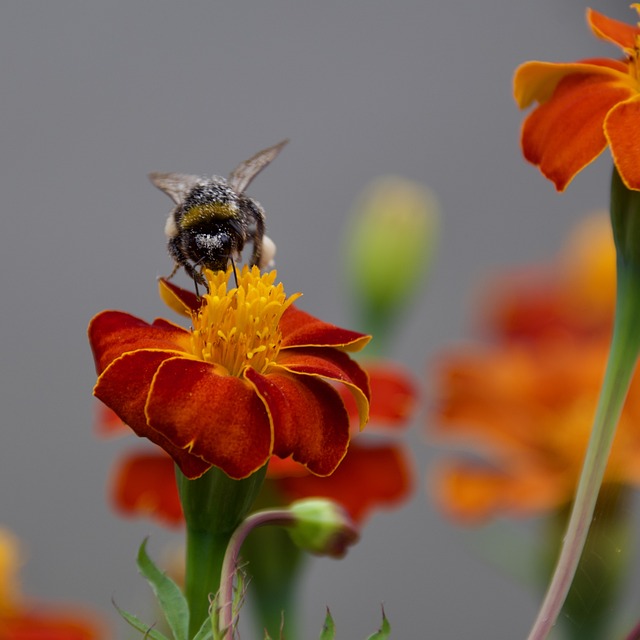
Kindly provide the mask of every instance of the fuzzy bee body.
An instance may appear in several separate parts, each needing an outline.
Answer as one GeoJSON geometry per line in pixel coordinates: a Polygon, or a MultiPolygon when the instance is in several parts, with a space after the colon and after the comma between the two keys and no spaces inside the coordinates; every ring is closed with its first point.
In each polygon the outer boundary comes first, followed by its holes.
{"type": "Polygon", "coordinates": [[[201,269],[225,270],[229,263],[240,259],[246,244],[250,242],[253,246],[249,264],[263,268],[271,262],[275,253],[275,244],[265,236],[265,212],[258,202],[243,193],[256,175],[275,158],[287,140],[264,150],[242,163],[232,172],[227,180],[219,176],[207,177],[174,173],[164,174],[154,173],[149,176],[153,184],[169,196],[176,205],[167,220],[165,227],[169,252],[176,265],[170,277],[181,267],[198,283],[205,283],[201,269]]]}

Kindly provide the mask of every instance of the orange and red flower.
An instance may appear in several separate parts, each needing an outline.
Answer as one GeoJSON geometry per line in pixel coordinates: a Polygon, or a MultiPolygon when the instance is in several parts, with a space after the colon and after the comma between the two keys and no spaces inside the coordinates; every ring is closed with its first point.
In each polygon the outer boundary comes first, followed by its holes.
{"type": "Polygon", "coordinates": [[[291,456],[317,475],[330,475],[345,455],[349,442],[349,417],[335,384],[347,386],[357,403],[361,429],[368,419],[369,387],[366,374],[347,352],[360,350],[369,340],[368,336],[327,324],[292,306],[296,296],[286,298],[281,284],[274,286],[275,272],[260,275],[259,269],[244,269],[238,276],[238,286],[230,289],[228,282],[232,272],[206,272],[210,288],[201,301],[192,294],[161,280],[161,296],[175,309],[191,317],[193,327],[190,331],[160,318],[151,324],[121,311],[104,311],[92,320],[88,331],[99,377],[93,392],[140,436],[147,438],[169,453],[187,478],[197,478],[214,465],[233,478],[245,478],[266,464],[272,454],[282,457],[291,456]]]}
{"type": "MultiPolygon", "coordinates": [[[[611,331],[615,290],[615,252],[607,219],[587,220],[556,264],[538,271],[512,275],[495,287],[488,299],[491,307],[484,320],[490,336],[482,344],[449,351],[441,356],[435,368],[436,393],[432,433],[437,440],[460,449],[459,453],[450,456],[436,468],[431,486],[439,504],[453,517],[471,522],[499,514],[527,515],[562,506],[573,498],[588,440],[607,357],[611,331]]],[[[619,425],[604,481],[640,485],[640,378],[636,374],[619,425]]]]}
{"type": "Polygon", "coordinates": [[[18,573],[21,557],[18,540],[8,531],[0,526],[0,640],[101,640],[107,637],[105,626],[95,615],[76,606],[58,605],[29,602],[19,593],[18,573]]]}
{"type": "MultiPolygon", "coordinates": [[[[360,436],[354,438],[353,434],[348,453],[330,477],[319,477],[309,473],[304,467],[290,459],[272,458],[267,471],[266,488],[268,494],[285,504],[295,500],[311,497],[326,497],[342,505],[358,525],[375,509],[399,504],[409,496],[413,483],[408,455],[398,441],[368,442],[360,436]]],[[[170,457],[160,452],[150,451],[133,451],[122,457],[114,470],[111,491],[111,499],[116,509],[125,515],[148,516],[165,525],[176,526],[183,523],[180,501],[175,481],[174,466],[170,457]]],[[[416,404],[417,394],[415,386],[408,374],[398,367],[387,362],[367,363],[371,387],[371,426],[383,426],[394,431],[404,427],[413,414],[416,404]]],[[[102,412],[99,419],[100,432],[116,432],[117,422],[106,412],[102,412]]],[[[357,407],[347,391],[342,395],[355,428],[359,422],[357,407]]]]}
{"type": "MultiPolygon", "coordinates": [[[[597,157],[609,146],[620,177],[629,189],[640,190],[640,47],[640,26],[632,26],[609,18],[593,10],[587,10],[587,22],[595,35],[620,47],[626,56],[624,60],[597,58],[570,63],[526,62],[517,69],[514,79],[514,95],[519,107],[526,108],[536,101],[538,105],[524,121],[521,137],[522,149],[526,159],[539,167],[542,173],[555,184],[557,190],[563,191],[574,176],[597,157]]],[[[640,13],[640,4],[632,4],[634,8],[640,13]]]]}

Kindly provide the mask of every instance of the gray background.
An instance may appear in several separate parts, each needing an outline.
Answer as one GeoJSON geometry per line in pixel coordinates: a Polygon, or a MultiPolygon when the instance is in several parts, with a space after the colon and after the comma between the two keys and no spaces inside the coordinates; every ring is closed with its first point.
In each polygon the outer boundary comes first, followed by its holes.
{"type": "MultiPolygon", "coordinates": [[[[133,441],[102,442],[93,434],[93,364],[85,336],[87,321],[102,308],[120,308],[149,319],[164,312],[156,295],[155,278],[172,269],[164,247],[163,225],[171,203],[146,181],[149,170],[225,174],[239,161],[287,136],[292,144],[249,190],[267,208],[269,233],[278,242],[278,270],[289,292],[304,290],[303,308],[339,324],[349,320],[337,254],[344,219],[359,191],[375,176],[392,172],[425,183],[436,191],[444,212],[438,263],[428,292],[400,330],[395,354],[425,380],[429,354],[469,334],[470,297],[482,275],[502,265],[553,255],[566,231],[586,211],[606,205],[610,162],[608,154],[576,179],[563,197],[521,158],[517,140],[521,117],[511,97],[511,76],[516,65],[527,59],[567,60],[617,52],[592,38],[585,26],[583,0],[429,2],[416,0],[174,2],[67,0],[47,2],[5,0],[0,11],[0,187],[3,229],[0,239],[2,445],[0,449],[0,520],[21,535],[31,556],[24,572],[25,589],[36,597],[83,601],[112,613],[110,599],[142,611],[149,596],[132,563],[139,541],[151,532],[151,550],[159,557],[166,543],[180,539],[147,522],[114,518],[105,500],[105,484],[116,453],[133,441]]],[[[413,501],[397,512],[375,515],[360,542],[344,561],[315,561],[303,584],[304,624],[313,638],[329,604],[337,621],[340,638],[363,638],[377,626],[383,601],[398,638],[523,638],[534,615],[539,596],[478,553],[478,537],[445,522],[427,499],[423,476],[436,452],[425,441],[422,415],[409,438],[414,451],[417,485],[413,501]]],[[[622,20],[635,20],[627,2],[593,1],[590,5],[622,20]]],[[[517,528],[518,539],[532,528],[517,528]]]]}

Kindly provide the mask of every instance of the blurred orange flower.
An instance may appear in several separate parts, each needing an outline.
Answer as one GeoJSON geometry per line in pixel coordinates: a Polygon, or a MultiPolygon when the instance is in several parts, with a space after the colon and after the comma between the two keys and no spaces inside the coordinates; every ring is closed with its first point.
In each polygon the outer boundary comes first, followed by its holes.
{"type": "MultiPolygon", "coordinates": [[[[629,189],[640,190],[640,47],[640,26],[632,26],[609,18],[589,8],[587,12],[587,21],[594,35],[621,48],[626,56],[624,60],[597,58],[570,63],[526,62],[517,69],[514,78],[514,96],[520,108],[526,108],[536,101],[538,105],[524,121],[521,136],[522,149],[526,159],[539,167],[542,173],[555,184],[558,191],[563,191],[576,174],[595,159],[609,145],[614,162],[623,181],[629,189]]],[[[640,13],[640,4],[632,4],[634,8],[640,13]]]]}
{"type": "Polygon", "coordinates": [[[57,606],[26,601],[20,592],[18,581],[18,574],[21,561],[21,554],[18,540],[8,531],[0,526],[0,640],[101,640],[107,637],[103,624],[92,614],[78,607],[69,605],[57,606]]]}
{"type": "Polygon", "coordinates": [[[347,352],[361,350],[370,337],[322,322],[291,305],[297,296],[286,298],[282,285],[274,285],[275,272],[265,274],[245,267],[238,277],[238,287],[228,287],[232,271],[222,272],[205,271],[210,291],[201,298],[161,280],[161,295],[170,306],[192,319],[192,331],[159,318],[150,324],[121,311],[103,311],[89,325],[89,337],[99,378],[93,392],[139,435],[159,445],[171,456],[187,478],[197,478],[214,465],[233,478],[245,478],[266,464],[272,454],[296,459],[314,473],[325,476],[333,472],[346,453],[349,442],[349,417],[334,383],[347,386],[358,407],[361,429],[368,419],[369,387],[366,374],[347,352]]]}
{"type": "MultiPolygon", "coordinates": [[[[573,498],[585,451],[607,357],[612,322],[615,287],[615,252],[607,218],[588,219],[571,237],[566,247],[552,265],[518,272],[496,282],[486,297],[488,308],[484,314],[484,328],[488,339],[482,344],[455,349],[441,355],[435,366],[436,395],[431,433],[439,442],[463,449],[437,465],[430,485],[438,503],[453,517],[470,522],[500,514],[527,515],[561,506],[573,498]]],[[[604,481],[640,484],[640,377],[635,377],[619,426],[604,481]]]]}
{"type": "MultiPolygon", "coordinates": [[[[283,503],[309,497],[324,497],[336,501],[346,509],[354,521],[359,524],[375,509],[396,505],[407,499],[411,492],[413,484],[411,467],[406,450],[397,442],[366,442],[364,435],[355,437],[359,421],[357,409],[348,392],[342,392],[355,432],[347,454],[334,473],[327,477],[319,477],[309,473],[304,467],[290,459],[272,458],[268,468],[266,484],[267,492],[281,497],[283,503]]],[[[181,525],[183,520],[179,497],[176,487],[173,460],[168,456],[156,451],[134,451],[122,457],[114,470],[111,491],[112,502],[117,510],[125,515],[149,517],[169,526],[181,525]]],[[[380,361],[364,366],[370,377],[372,427],[385,427],[394,431],[404,427],[413,414],[417,398],[417,390],[410,376],[402,368],[387,362],[380,361]]],[[[98,427],[100,433],[113,433],[125,427],[109,410],[100,412],[98,427]]]]}

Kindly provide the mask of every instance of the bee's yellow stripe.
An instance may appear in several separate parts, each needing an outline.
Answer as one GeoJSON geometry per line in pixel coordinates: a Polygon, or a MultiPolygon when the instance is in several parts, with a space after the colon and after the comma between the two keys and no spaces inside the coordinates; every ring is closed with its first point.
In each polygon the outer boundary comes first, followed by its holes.
{"type": "Polygon", "coordinates": [[[228,219],[234,217],[237,213],[235,208],[225,203],[212,202],[198,205],[192,207],[184,213],[180,220],[180,226],[185,229],[205,223],[212,220],[228,219]]]}

